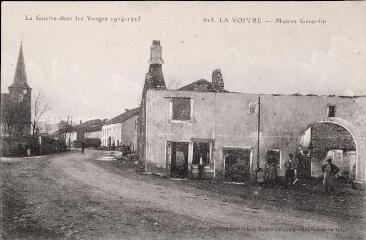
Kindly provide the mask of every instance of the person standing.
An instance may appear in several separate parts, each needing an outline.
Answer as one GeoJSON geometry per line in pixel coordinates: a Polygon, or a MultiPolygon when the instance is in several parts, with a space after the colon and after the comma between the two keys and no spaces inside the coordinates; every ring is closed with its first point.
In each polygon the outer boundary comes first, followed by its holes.
{"type": "Polygon", "coordinates": [[[294,156],[291,152],[289,155],[289,159],[285,162],[284,166],[285,170],[285,178],[286,188],[288,185],[292,185],[294,182],[295,178],[297,178],[297,163],[295,159],[294,160],[294,156]]]}
{"type": "Polygon", "coordinates": [[[277,168],[277,162],[275,157],[273,156],[269,156],[267,162],[268,165],[266,166],[268,167],[267,170],[268,177],[267,179],[269,184],[274,185],[276,183],[277,175],[277,171],[276,166],[277,168]]]}
{"type": "Polygon", "coordinates": [[[304,150],[302,155],[301,158],[301,173],[299,172],[300,177],[303,179],[309,179],[311,176],[311,161],[308,155],[308,150],[304,150]]]}
{"type": "Polygon", "coordinates": [[[265,174],[263,169],[261,168],[259,168],[256,172],[256,179],[259,186],[263,186],[265,181],[265,174]]]}
{"type": "Polygon", "coordinates": [[[85,146],[85,144],[83,140],[81,143],[81,153],[84,154],[85,146]]]}
{"type": "Polygon", "coordinates": [[[199,174],[198,178],[201,180],[203,176],[204,167],[203,160],[203,156],[201,152],[200,155],[200,156],[198,168],[199,174]]]}
{"type": "Polygon", "coordinates": [[[324,173],[323,184],[325,188],[325,191],[328,192],[328,191],[335,192],[335,187],[334,189],[335,183],[336,177],[335,177],[338,172],[339,172],[339,168],[335,165],[332,163],[332,159],[327,159],[327,163],[325,167],[324,173]]]}

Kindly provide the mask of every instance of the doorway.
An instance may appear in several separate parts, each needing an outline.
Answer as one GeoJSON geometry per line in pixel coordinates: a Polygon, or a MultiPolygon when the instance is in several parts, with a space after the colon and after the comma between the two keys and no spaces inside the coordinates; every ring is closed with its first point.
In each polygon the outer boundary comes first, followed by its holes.
{"type": "Polygon", "coordinates": [[[187,178],[188,174],[188,149],[189,144],[186,142],[168,142],[168,155],[170,162],[170,176],[176,178],[187,178]]]}
{"type": "Polygon", "coordinates": [[[250,179],[250,166],[252,153],[251,155],[251,149],[239,148],[224,148],[223,151],[224,160],[225,168],[225,181],[236,182],[242,182],[249,181],[250,179]]]}
{"type": "Polygon", "coordinates": [[[206,165],[210,163],[210,147],[208,142],[194,142],[193,145],[193,159],[192,164],[197,164],[206,165]]]}

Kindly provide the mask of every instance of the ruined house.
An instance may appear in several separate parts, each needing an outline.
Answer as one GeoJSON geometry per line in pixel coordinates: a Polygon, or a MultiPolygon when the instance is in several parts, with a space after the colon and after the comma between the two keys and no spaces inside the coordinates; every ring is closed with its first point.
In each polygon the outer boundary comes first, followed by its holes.
{"type": "Polygon", "coordinates": [[[342,145],[327,145],[328,148],[343,148],[341,149],[326,149],[326,151],[340,150],[349,163],[347,167],[357,181],[365,181],[366,135],[366,97],[319,96],[313,95],[302,96],[301,94],[287,95],[232,93],[224,89],[224,81],[220,70],[213,71],[211,84],[204,81],[176,90],[167,90],[161,69],[163,63],[160,42],[154,41],[151,50],[150,68],[146,75],[142,98],[139,124],[140,124],[138,147],[140,160],[146,171],[172,177],[189,177],[199,161],[204,161],[204,177],[239,182],[248,181],[259,167],[264,167],[270,155],[276,160],[279,176],[284,175],[283,165],[289,154],[301,149],[309,150],[311,159],[311,175],[315,177],[319,176],[324,154],[319,154],[322,150],[317,150],[318,144],[315,138],[316,129],[323,123],[334,126],[323,131],[341,131],[344,136],[339,138],[349,142],[342,145]]]}

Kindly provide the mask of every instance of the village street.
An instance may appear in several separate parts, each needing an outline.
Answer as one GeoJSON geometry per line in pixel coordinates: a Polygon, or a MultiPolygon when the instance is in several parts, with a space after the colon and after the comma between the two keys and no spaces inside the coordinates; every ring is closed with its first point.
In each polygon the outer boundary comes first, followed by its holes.
{"type": "Polygon", "coordinates": [[[279,189],[275,190],[218,183],[168,179],[156,176],[136,173],[130,164],[107,160],[113,159],[108,152],[87,150],[84,155],[77,151],[56,155],[32,159],[16,160],[9,159],[2,162],[2,237],[6,239],[214,239],[363,239],[365,235],[365,222],[363,217],[364,201],[363,193],[344,194],[339,196],[330,196],[313,193],[302,194],[291,190],[279,189]],[[299,207],[300,198],[306,206],[299,207]]]}

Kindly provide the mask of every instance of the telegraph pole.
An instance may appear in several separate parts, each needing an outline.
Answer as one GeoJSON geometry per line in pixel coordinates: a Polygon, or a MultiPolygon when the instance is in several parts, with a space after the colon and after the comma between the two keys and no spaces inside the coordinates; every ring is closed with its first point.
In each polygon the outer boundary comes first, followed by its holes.
{"type": "Polygon", "coordinates": [[[260,155],[259,157],[260,149],[260,123],[261,107],[261,99],[259,95],[258,100],[258,120],[257,125],[258,123],[257,130],[257,170],[259,167],[259,161],[260,155]]]}

